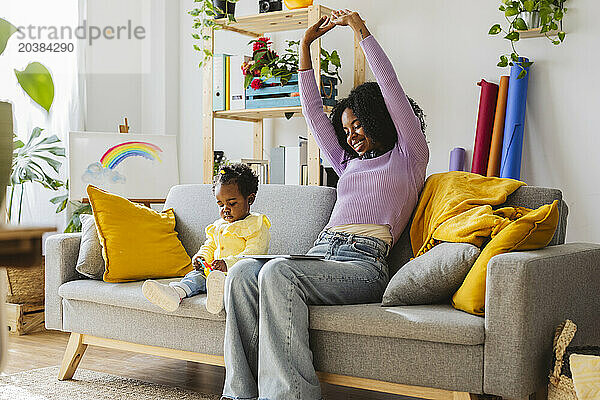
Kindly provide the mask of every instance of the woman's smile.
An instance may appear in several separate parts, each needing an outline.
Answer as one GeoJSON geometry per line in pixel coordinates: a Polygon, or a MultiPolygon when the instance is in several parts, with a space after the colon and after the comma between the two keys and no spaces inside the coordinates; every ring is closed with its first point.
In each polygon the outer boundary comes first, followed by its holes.
{"type": "Polygon", "coordinates": [[[376,147],[374,143],[365,133],[363,126],[354,113],[350,108],[346,108],[342,114],[342,124],[346,133],[346,140],[348,144],[359,156],[363,156],[367,152],[374,149],[376,147]]]}

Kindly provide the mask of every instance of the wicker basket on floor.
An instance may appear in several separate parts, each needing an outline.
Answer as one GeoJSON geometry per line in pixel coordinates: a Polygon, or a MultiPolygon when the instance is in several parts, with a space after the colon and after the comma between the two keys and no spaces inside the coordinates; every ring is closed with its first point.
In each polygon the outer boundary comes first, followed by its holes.
{"type": "Polygon", "coordinates": [[[572,340],[577,329],[576,325],[570,320],[565,320],[556,330],[553,345],[554,356],[555,358],[554,367],[550,375],[550,381],[548,387],[548,400],[577,400],[577,397],[572,379],[563,372],[564,357],[567,347],[572,340]]]}
{"type": "Polygon", "coordinates": [[[23,304],[44,304],[44,258],[43,258],[40,266],[24,268],[17,268],[9,266],[5,266],[7,280],[6,303],[23,304]]]}

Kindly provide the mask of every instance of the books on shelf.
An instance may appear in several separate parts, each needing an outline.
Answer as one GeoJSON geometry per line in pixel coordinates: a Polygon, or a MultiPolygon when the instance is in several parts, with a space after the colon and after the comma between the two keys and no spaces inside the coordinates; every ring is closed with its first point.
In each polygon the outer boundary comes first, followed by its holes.
{"type": "Polygon", "coordinates": [[[243,63],[251,60],[250,56],[235,55],[230,57],[230,65],[229,78],[230,88],[229,92],[230,106],[229,110],[242,110],[246,108],[245,101],[245,89],[244,85],[245,81],[245,77],[242,72],[241,68],[243,63]]]}
{"type": "Polygon", "coordinates": [[[213,111],[222,111],[227,109],[226,94],[227,72],[227,64],[228,56],[225,54],[215,54],[212,61],[213,63],[213,111]]]}
{"type": "Polygon", "coordinates": [[[249,159],[241,159],[240,162],[249,165],[251,168],[257,175],[259,179],[259,184],[266,184],[270,183],[270,178],[269,163],[267,160],[249,159]]]}

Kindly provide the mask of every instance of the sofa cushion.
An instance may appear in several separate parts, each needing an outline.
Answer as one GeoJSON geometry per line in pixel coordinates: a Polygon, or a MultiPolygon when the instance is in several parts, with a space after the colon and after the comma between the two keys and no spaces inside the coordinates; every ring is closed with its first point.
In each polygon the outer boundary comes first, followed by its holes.
{"type": "MultiPolygon", "coordinates": [[[[484,319],[454,309],[449,305],[381,307],[381,303],[335,306],[310,306],[310,329],[326,331],[341,332],[369,336],[391,337],[443,343],[470,345],[482,344],[484,340],[484,319]]],[[[59,287],[59,295],[65,299],[90,302],[156,313],[224,322],[225,312],[214,315],[206,311],[205,305],[206,295],[199,295],[184,299],[176,312],[169,313],[147,301],[141,293],[142,282],[120,283],[116,284],[90,280],[78,280],[65,283],[59,287]]],[[[162,279],[162,283],[170,283],[174,279],[162,279]]]]}
{"type": "MultiPolygon", "coordinates": [[[[59,287],[59,295],[63,298],[71,300],[77,300],[151,312],[203,319],[225,321],[225,315],[224,311],[218,314],[212,314],[207,311],[205,306],[206,300],[206,295],[202,294],[188,298],[182,300],[181,304],[177,311],[170,313],[151,303],[143,296],[141,289],[143,281],[130,282],[124,283],[108,283],[103,281],[89,280],[78,280],[65,283],[59,287]]],[[[167,284],[174,281],[178,281],[181,279],[158,279],[157,281],[167,284]]]]}
{"type": "Polygon", "coordinates": [[[381,307],[380,303],[334,306],[310,306],[310,329],[340,332],[369,336],[392,337],[425,341],[467,345],[476,345],[484,343],[484,318],[471,315],[454,309],[448,304],[412,306],[381,307]]]}
{"type": "MultiPolygon", "coordinates": [[[[319,233],[327,223],[336,200],[336,192],[333,188],[317,186],[292,186],[270,184],[260,186],[258,191],[256,200],[250,211],[265,214],[272,223],[270,247],[269,252],[273,254],[304,253],[311,248],[319,233]]],[[[214,222],[219,216],[211,185],[205,184],[176,185],[169,191],[164,208],[173,208],[176,216],[176,230],[179,234],[179,238],[190,256],[196,253],[205,239],[205,227],[214,222]]]]}
{"type": "Polygon", "coordinates": [[[450,299],[453,293],[458,289],[480,253],[479,248],[469,243],[440,243],[426,253],[408,262],[391,278],[384,293],[382,302],[383,306],[432,304],[446,302],[450,299]]]}
{"type": "Polygon", "coordinates": [[[80,216],[82,228],[81,242],[76,266],[76,270],[83,275],[92,279],[102,280],[105,269],[105,263],[102,254],[102,247],[99,240],[94,218],[92,215],[84,214],[80,216]]]}
{"type": "Polygon", "coordinates": [[[181,277],[192,270],[191,260],[178,238],[175,229],[176,222],[173,210],[168,209],[160,213],[141,205],[136,204],[120,196],[106,192],[88,184],[87,192],[93,212],[100,242],[103,249],[103,257],[105,262],[104,281],[116,283],[153,278],[181,277]]]}

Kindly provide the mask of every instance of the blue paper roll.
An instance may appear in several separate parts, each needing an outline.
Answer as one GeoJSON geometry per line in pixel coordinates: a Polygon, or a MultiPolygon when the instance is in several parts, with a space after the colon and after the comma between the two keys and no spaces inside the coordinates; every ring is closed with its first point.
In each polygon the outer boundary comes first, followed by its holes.
{"type": "Polygon", "coordinates": [[[520,179],[521,164],[526,106],[529,72],[529,67],[525,67],[527,74],[522,79],[516,79],[524,68],[520,63],[529,61],[527,58],[521,58],[511,69],[508,94],[503,143],[502,156],[500,170],[500,177],[505,178],[520,179]]]}

